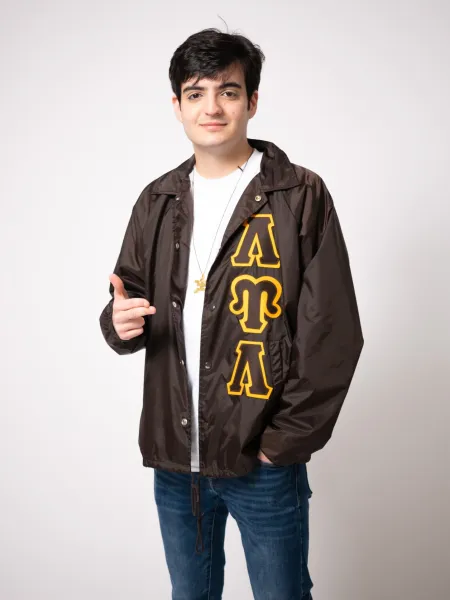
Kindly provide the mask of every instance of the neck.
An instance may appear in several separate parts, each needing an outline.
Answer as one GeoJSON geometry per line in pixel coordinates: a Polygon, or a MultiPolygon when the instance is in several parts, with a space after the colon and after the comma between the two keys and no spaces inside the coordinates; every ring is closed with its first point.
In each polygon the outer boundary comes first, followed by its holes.
{"type": "Polygon", "coordinates": [[[239,166],[245,163],[253,152],[253,148],[249,145],[246,138],[232,148],[226,150],[220,153],[211,151],[211,148],[194,146],[195,158],[195,166],[197,171],[202,177],[209,178],[218,178],[226,176],[235,170],[239,166]]]}

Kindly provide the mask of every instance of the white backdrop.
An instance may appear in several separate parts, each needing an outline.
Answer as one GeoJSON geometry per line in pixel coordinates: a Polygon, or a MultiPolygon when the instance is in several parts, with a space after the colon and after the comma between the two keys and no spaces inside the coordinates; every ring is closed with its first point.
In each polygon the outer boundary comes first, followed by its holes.
{"type": "MultiPolygon", "coordinates": [[[[109,281],[132,206],[146,184],[192,155],[192,147],[172,113],[168,67],[172,53],[191,33],[210,26],[238,30],[260,45],[268,58],[263,68],[258,114],[250,123],[249,136],[274,141],[293,161],[321,174],[334,199],[348,245],[366,345],[332,440],[309,464],[311,488],[311,568],[315,600],[447,600],[450,596],[450,572],[448,561],[450,478],[448,437],[450,388],[449,195],[450,74],[449,5],[444,1],[245,1],[152,2],[141,0],[41,0],[2,0],[0,4],[1,82],[1,342],[0,487],[0,596],[2,600],[128,600],[132,598],[170,599],[170,586],[153,498],[153,471],[143,467],[137,441],[141,402],[144,353],[121,358],[105,345],[97,319],[108,298],[109,281]]],[[[227,560],[224,600],[252,598],[237,526],[230,517],[226,538],[227,560]]]]}

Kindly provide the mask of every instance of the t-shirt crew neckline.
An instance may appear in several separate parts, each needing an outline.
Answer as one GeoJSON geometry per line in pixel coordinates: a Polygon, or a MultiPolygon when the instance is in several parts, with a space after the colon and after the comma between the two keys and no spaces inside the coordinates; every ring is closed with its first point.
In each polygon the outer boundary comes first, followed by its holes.
{"type": "Polygon", "coordinates": [[[195,176],[195,180],[201,180],[203,184],[214,184],[221,180],[221,182],[233,179],[236,175],[237,171],[239,173],[243,172],[240,170],[245,168],[243,167],[250,162],[255,153],[254,148],[249,158],[240,165],[235,167],[237,168],[231,172],[227,175],[222,177],[216,178],[207,178],[199,174],[195,164],[193,169],[195,176]]]}

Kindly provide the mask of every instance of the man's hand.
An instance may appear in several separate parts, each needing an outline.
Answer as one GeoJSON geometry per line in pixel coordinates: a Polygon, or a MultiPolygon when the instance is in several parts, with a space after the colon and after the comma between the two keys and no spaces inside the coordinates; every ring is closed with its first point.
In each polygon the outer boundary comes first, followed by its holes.
{"type": "Polygon", "coordinates": [[[272,461],[269,460],[261,450],[259,450],[258,457],[258,459],[264,462],[268,463],[273,464],[272,461]]]}
{"type": "Polygon", "coordinates": [[[120,339],[124,341],[132,339],[142,334],[145,321],[143,316],[155,314],[156,310],[147,300],[140,298],[134,298],[130,299],[124,287],[122,280],[115,274],[110,274],[109,279],[114,287],[114,295],[112,321],[115,330],[120,339]]]}

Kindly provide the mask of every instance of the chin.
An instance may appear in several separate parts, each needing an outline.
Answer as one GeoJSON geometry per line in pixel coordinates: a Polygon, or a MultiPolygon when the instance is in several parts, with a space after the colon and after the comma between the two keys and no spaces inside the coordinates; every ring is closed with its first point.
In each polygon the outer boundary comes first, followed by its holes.
{"type": "Polygon", "coordinates": [[[190,138],[193,143],[199,146],[207,147],[212,148],[216,147],[233,145],[233,143],[238,137],[237,132],[225,131],[220,132],[206,132],[202,135],[195,135],[190,138]]]}
{"type": "Polygon", "coordinates": [[[208,147],[216,147],[224,145],[228,143],[230,139],[221,137],[220,138],[214,139],[205,139],[199,140],[198,144],[201,145],[208,147]]]}
{"type": "Polygon", "coordinates": [[[229,138],[221,135],[216,137],[212,136],[197,136],[190,138],[191,142],[197,146],[208,148],[220,147],[225,145],[229,142],[229,138]]]}

